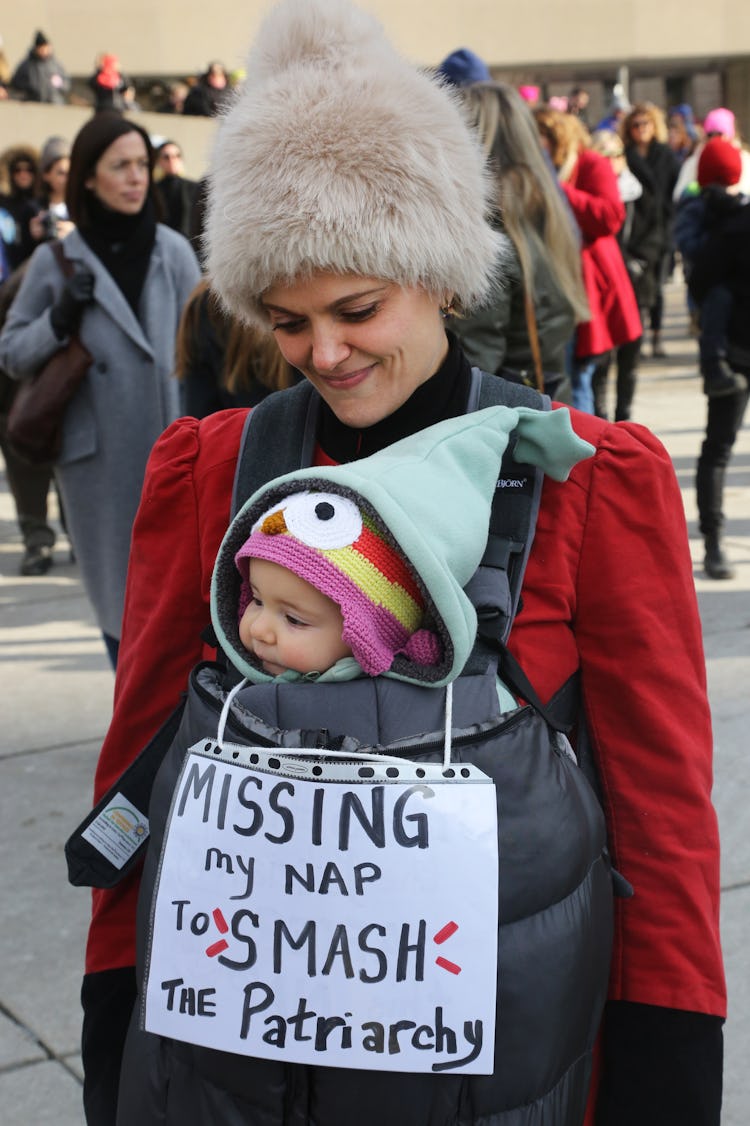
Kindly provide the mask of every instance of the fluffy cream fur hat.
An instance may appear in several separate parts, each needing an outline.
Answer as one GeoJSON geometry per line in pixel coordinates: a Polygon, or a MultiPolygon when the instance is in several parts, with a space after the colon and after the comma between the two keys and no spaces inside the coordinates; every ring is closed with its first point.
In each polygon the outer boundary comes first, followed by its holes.
{"type": "Polygon", "coordinates": [[[501,242],[487,221],[491,189],[481,152],[451,92],[404,60],[391,46],[377,20],[343,0],[282,0],[265,19],[248,59],[246,81],[218,129],[211,167],[206,241],[207,268],[215,288],[230,311],[246,322],[268,323],[259,298],[272,285],[290,281],[320,269],[385,279],[406,286],[421,285],[437,295],[453,295],[467,308],[481,301],[492,287],[501,242]]]}

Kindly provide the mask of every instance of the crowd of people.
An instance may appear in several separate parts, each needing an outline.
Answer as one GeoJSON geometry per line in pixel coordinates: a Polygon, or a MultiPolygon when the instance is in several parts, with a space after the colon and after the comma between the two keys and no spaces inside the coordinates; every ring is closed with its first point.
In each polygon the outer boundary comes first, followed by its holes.
{"type": "MultiPolygon", "coordinates": [[[[0,101],[9,99],[48,104],[91,104],[96,110],[109,109],[132,112],[144,108],[139,101],[135,83],[122,68],[119,57],[111,52],[102,52],[95,60],[93,71],[80,91],[75,93],[69,72],[55,54],[53,45],[43,30],[38,30],[25,56],[13,69],[6,58],[0,37],[0,101]]],[[[148,109],[158,112],[213,117],[222,111],[233,87],[244,77],[241,70],[229,71],[220,61],[211,61],[202,74],[190,75],[183,79],[154,84],[144,91],[148,109]]]]}
{"type": "MultiPolygon", "coordinates": [[[[462,47],[428,75],[401,58],[375,19],[344,0],[280,0],[261,26],[240,91],[222,121],[204,182],[186,181],[179,144],[153,138],[122,109],[130,84],[113,55],[103,57],[90,83],[96,111],[75,137],[13,147],[0,157],[3,426],[16,388],[78,338],[92,362],[62,421],[62,452],[53,466],[24,467],[0,430],[25,545],[22,574],[45,574],[53,560],[46,494],[54,476],[65,524],[116,678],[114,713],[95,776],[98,818],[117,800],[143,747],[157,782],[138,797],[155,841],[169,838],[169,810],[186,748],[177,736],[186,685],[218,706],[219,722],[282,747],[317,747],[324,763],[356,741],[343,716],[375,742],[431,747],[421,716],[438,712],[442,764],[458,729],[466,739],[536,716],[540,741],[524,746],[522,790],[540,768],[586,822],[574,842],[588,847],[572,883],[499,952],[499,997],[514,998],[522,1020],[508,1029],[503,999],[485,1073],[439,1074],[422,1060],[411,1073],[303,1062],[269,1031],[257,1059],[226,1051],[213,1031],[173,1034],[153,1025],[146,983],[158,909],[160,851],[152,842],[144,865],[124,863],[95,889],[83,988],[84,1103],[89,1126],[172,1123],[428,1126],[439,1122],[546,1121],[554,1125],[719,1126],[725,993],[718,923],[720,849],[711,795],[711,729],[693,572],[679,487],[667,451],[632,415],[643,336],[662,357],[663,286],[679,249],[699,322],[708,425],[696,477],[707,574],[722,579],[733,572],[721,544],[723,475],[747,404],[750,346],[741,307],[747,291],[749,212],[741,187],[745,160],[731,111],[719,106],[698,125],[686,105],[669,112],[619,97],[608,119],[589,131],[585,89],[550,105],[535,87],[496,83],[482,58],[462,47]],[[527,939],[546,934],[550,957],[524,965],[527,939]],[[614,420],[607,405],[608,364],[618,367],[614,420]],[[565,731],[597,794],[582,784],[565,731]],[[548,970],[546,1004],[531,1001],[548,970]],[[436,452],[446,477],[429,479],[436,452]],[[513,465],[501,459],[511,430],[513,465]]],[[[7,88],[63,101],[68,80],[41,32],[7,88]]],[[[172,112],[219,113],[230,81],[217,63],[172,112]]],[[[569,821],[547,810],[554,863],[570,860],[569,821]]],[[[351,961],[342,936],[323,975],[351,961]]],[[[500,880],[500,926],[516,926],[504,894],[500,880]]],[[[179,738],[204,739],[187,712],[179,738]]],[[[430,1029],[405,1021],[422,1050],[430,1029]]],[[[499,822],[510,815],[498,786],[499,822]]]]}

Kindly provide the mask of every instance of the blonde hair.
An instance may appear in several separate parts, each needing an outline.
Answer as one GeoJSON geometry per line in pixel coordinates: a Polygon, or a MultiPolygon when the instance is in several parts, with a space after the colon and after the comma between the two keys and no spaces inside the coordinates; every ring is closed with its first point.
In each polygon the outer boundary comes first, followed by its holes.
{"type": "Polygon", "coordinates": [[[555,110],[547,106],[534,109],[534,115],[539,133],[547,142],[551,159],[560,180],[566,180],[570,177],[581,150],[590,147],[590,135],[580,119],[574,115],[555,110]]]}
{"type": "Polygon", "coordinates": [[[279,350],[272,333],[242,323],[228,315],[210,286],[210,280],[203,278],[189,296],[183,310],[176,338],[174,375],[180,380],[184,379],[195,357],[199,337],[201,311],[205,302],[205,311],[218,339],[223,345],[223,362],[220,385],[233,395],[250,389],[254,380],[272,391],[285,389],[293,385],[294,379],[291,369],[279,350]]]}
{"type": "Polygon", "coordinates": [[[467,88],[463,93],[467,109],[493,173],[495,186],[495,206],[499,217],[518,254],[524,287],[531,298],[534,293],[533,262],[535,254],[546,260],[559,286],[579,321],[589,320],[590,314],[581,273],[580,250],[557,184],[545,158],[531,111],[513,88],[501,83],[480,83],[467,88]]]}
{"type": "Polygon", "coordinates": [[[651,121],[654,128],[654,140],[665,144],[668,139],[668,132],[666,118],[661,109],[651,102],[646,101],[634,105],[622,121],[620,125],[620,134],[625,144],[630,142],[630,130],[634,119],[639,116],[647,116],[651,121]]]}
{"type": "Polygon", "coordinates": [[[624,157],[624,147],[622,139],[617,132],[607,129],[598,129],[591,136],[591,149],[610,159],[624,157]]]}

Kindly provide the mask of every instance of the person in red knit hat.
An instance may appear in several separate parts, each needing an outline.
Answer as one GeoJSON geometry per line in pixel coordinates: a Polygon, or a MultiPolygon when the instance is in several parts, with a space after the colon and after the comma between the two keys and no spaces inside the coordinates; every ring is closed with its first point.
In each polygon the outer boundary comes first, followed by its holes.
{"type": "Polygon", "coordinates": [[[746,358],[737,325],[738,295],[737,277],[726,269],[715,269],[716,248],[738,221],[743,226],[747,216],[748,198],[738,191],[742,170],[741,150],[723,137],[714,137],[707,142],[700,155],[698,166],[699,194],[688,198],[681,204],[677,214],[676,241],[680,250],[691,296],[700,306],[700,367],[708,403],[707,429],[697,467],[696,484],[700,527],[705,543],[704,567],[708,577],[728,580],[735,573],[721,545],[723,483],[726,467],[746,407],[748,383],[743,363],[746,358]]]}

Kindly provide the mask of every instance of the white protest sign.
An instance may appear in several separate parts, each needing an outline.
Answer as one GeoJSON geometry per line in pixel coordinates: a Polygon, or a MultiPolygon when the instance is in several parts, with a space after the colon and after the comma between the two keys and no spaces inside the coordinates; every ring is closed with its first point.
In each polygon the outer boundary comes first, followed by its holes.
{"type": "Polygon", "coordinates": [[[440,765],[316,765],[302,749],[293,760],[258,749],[229,751],[201,742],[189,752],[176,789],[165,838],[154,902],[145,994],[145,1029],[171,1038],[251,1056],[320,1065],[377,1070],[490,1074],[493,1070],[497,965],[497,835],[495,785],[480,771],[460,764],[445,773],[440,765]]]}

